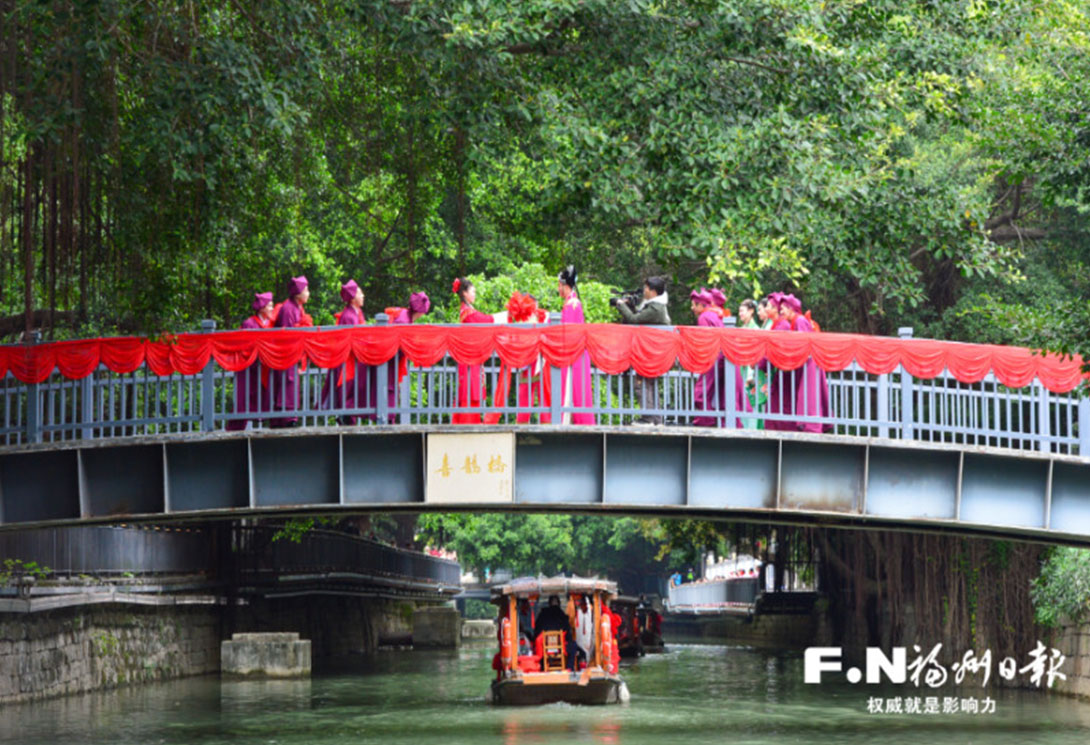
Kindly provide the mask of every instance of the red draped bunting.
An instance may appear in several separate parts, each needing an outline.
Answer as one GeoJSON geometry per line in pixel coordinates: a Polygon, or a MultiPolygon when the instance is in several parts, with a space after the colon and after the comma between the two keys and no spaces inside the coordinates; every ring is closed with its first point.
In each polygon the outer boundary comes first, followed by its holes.
{"type": "Polygon", "coordinates": [[[283,370],[303,361],[328,369],[352,360],[372,365],[383,364],[400,351],[418,366],[432,366],[449,353],[461,364],[481,364],[494,352],[510,367],[527,367],[541,355],[550,366],[568,367],[586,350],[596,367],[612,375],[631,369],[648,378],[663,374],[677,362],[692,372],[703,373],[721,352],[735,365],[752,365],[764,358],[781,369],[797,369],[810,357],[825,371],[842,370],[854,361],[870,374],[888,374],[901,365],[917,378],[933,378],[946,370],[963,383],[978,382],[991,371],[1003,385],[1020,389],[1036,378],[1050,391],[1064,394],[1082,382],[1081,359],[1037,354],[1025,348],[830,333],[806,334],[727,328],[679,327],[675,330],[608,324],[564,324],[544,327],[403,325],[346,327],[318,330],[236,331],[184,334],[157,340],[124,337],[0,347],[0,376],[9,371],[23,383],[43,382],[55,371],[72,380],[87,377],[100,363],[116,373],[132,372],[145,363],[155,375],[196,374],[212,359],[226,371],[240,371],[258,360],[268,368],[283,370]]]}

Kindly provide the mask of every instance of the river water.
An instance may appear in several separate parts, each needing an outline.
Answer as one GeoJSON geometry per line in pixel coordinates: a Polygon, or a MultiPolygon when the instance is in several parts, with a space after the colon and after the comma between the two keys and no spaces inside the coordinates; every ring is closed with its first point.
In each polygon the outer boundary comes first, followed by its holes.
{"type": "MultiPolygon", "coordinates": [[[[642,744],[880,742],[884,745],[958,743],[1090,743],[1090,704],[1034,691],[990,691],[996,703],[995,713],[900,714],[868,713],[869,697],[905,698],[935,694],[906,685],[876,691],[866,685],[804,685],[801,655],[724,646],[672,644],[666,654],[649,656],[621,668],[632,695],[629,704],[594,708],[558,704],[533,708],[503,708],[489,704],[492,646],[476,644],[454,651],[387,651],[343,661],[338,670],[327,670],[306,681],[226,682],[207,676],[7,707],[0,709],[0,742],[204,745],[330,745],[372,743],[416,745],[579,743],[642,744]]],[[[983,700],[988,693],[978,687],[938,691],[940,705],[946,695],[983,700]]]]}

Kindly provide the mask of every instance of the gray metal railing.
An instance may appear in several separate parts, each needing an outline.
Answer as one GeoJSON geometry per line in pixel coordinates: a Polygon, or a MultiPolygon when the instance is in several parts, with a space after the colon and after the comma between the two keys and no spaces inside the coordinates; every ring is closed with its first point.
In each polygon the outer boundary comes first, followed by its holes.
{"type": "Polygon", "coordinates": [[[680,584],[668,586],[668,609],[701,608],[711,609],[718,606],[735,605],[749,605],[755,601],[759,588],[759,581],[756,576],[680,584]]]}
{"type": "Polygon", "coordinates": [[[309,530],[298,544],[288,540],[272,540],[278,528],[266,526],[235,525],[224,535],[229,541],[222,552],[217,550],[218,528],[194,528],[171,526],[79,526],[0,532],[0,572],[5,568],[4,560],[12,559],[14,573],[20,573],[31,561],[54,577],[89,575],[100,577],[134,575],[201,574],[249,579],[256,575],[275,576],[297,573],[343,572],[369,576],[380,583],[404,580],[450,588],[460,585],[459,563],[337,531],[321,529],[309,530]]]}
{"type": "Polygon", "coordinates": [[[242,559],[242,571],[244,575],[322,574],[329,573],[361,573],[389,580],[411,580],[451,588],[460,587],[461,567],[457,562],[406,549],[401,549],[349,534],[323,529],[310,530],[299,544],[288,540],[271,541],[275,529],[265,526],[240,526],[233,529],[232,548],[242,559]]]}
{"type": "Polygon", "coordinates": [[[656,379],[642,379],[632,371],[613,376],[591,367],[591,405],[579,408],[566,395],[570,371],[550,367],[541,360],[525,368],[507,369],[495,355],[479,367],[483,399],[477,407],[459,391],[460,382],[474,373],[448,356],[429,368],[403,363],[399,352],[389,363],[373,366],[351,363],[328,371],[312,364],[289,371],[264,370],[259,361],[246,371],[228,373],[211,362],[200,374],[156,376],[145,366],[129,374],[116,374],[102,366],[86,379],[68,380],[56,373],[39,385],[22,384],[9,373],[0,382],[0,445],[211,431],[224,428],[391,424],[419,425],[458,422],[568,424],[573,415],[591,415],[599,425],[623,425],[641,419],[668,425],[807,430],[879,438],[985,446],[1066,454],[1090,453],[1090,401],[1076,393],[1051,393],[1037,382],[1019,390],[1005,387],[992,375],[968,385],[945,373],[931,379],[916,379],[901,368],[887,375],[869,374],[855,364],[840,372],[822,372],[812,363],[793,371],[780,371],[765,363],[740,369],[722,357],[710,374],[695,374],[676,366],[656,379]],[[255,401],[244,396],[247,383],[261,392],[255,401]],[[495,392],[505,390],[506,395],[494,401],[495,392]]]}
{"type": "Polygon", "coordinates": [[[51,575],[74,576],[78,575],[167,574],[194,574],[208,571],[213,563],[213,547],[209,539],[211,532],[204,528],[105,526],[75,526],[59,528],[39,528],[16,531],[0,532],[0,560],[13,559],[19,568],[30,562],[47,568],[51,575]]]}

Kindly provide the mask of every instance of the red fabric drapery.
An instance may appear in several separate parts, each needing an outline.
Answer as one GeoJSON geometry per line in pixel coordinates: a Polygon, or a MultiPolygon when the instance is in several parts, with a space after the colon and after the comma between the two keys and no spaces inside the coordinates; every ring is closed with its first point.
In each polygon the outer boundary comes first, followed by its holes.
{"type": "Polygon", "coordinates": [[[331,369],[352,360],[371,365],[384,364],[400,351],[417,366],[432,366],[449,353],[461,364],[481,364],[494,352],[512,369],[532,364],[540,353],[551,367],[568,367],[586,350],[595,366],[612,375],[631,369],[647,377],[661,375],[678,362],[686,369],[700,374],[710,368],[720,351],[735,365],[752,365],[764,358],[781,369],[797,369],[810,357],[826,372],[842,370],[854,361],[870,374],[888,374],[901,365],[917,378],[930,379],[946,370],[964,384],[977,382],[991,372],[1004,385],[1018,389],[1037,379],[1051,392],[1066,393],[1082,382],[1081,359],[1039,354],[1024,348],[830,333],[800,334],[729,328],[678,327],[674,330],[610,324],[573,324],[542,327],[401,325],[348,327],[319,331],[294,329],[183,334],[156,340],[122,337],[0,347],[0,376],[10,371],[22,383],[41,383],[55,371],[72,380],[87,377],[100,363],[116,373],[132,372],[145,363],[156,375],[196,374],[212,359],[226,371],[239,371],[259,360],[268,368],[283,370],[301,362],[331,369]]]}

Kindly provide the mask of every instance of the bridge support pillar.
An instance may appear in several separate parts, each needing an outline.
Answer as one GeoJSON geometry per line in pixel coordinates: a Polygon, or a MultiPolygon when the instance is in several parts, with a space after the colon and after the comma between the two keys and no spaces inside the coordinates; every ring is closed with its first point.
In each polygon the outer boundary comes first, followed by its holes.
{"type": "Polygon", "coordinates": [[[458,647],[461,639],[461,618],[456,607],[445,606],[418,607],[414,612],[412,639],[414,647],[458,647]]]}
{"type": "Polygon", "coordinates": [[[261,677],[282,678],[309,677],[311,673],[311,640],[300,640],[298,633],[234,633],[232,639],[221,641],[221,674],[228,677],[261,677]]]}

